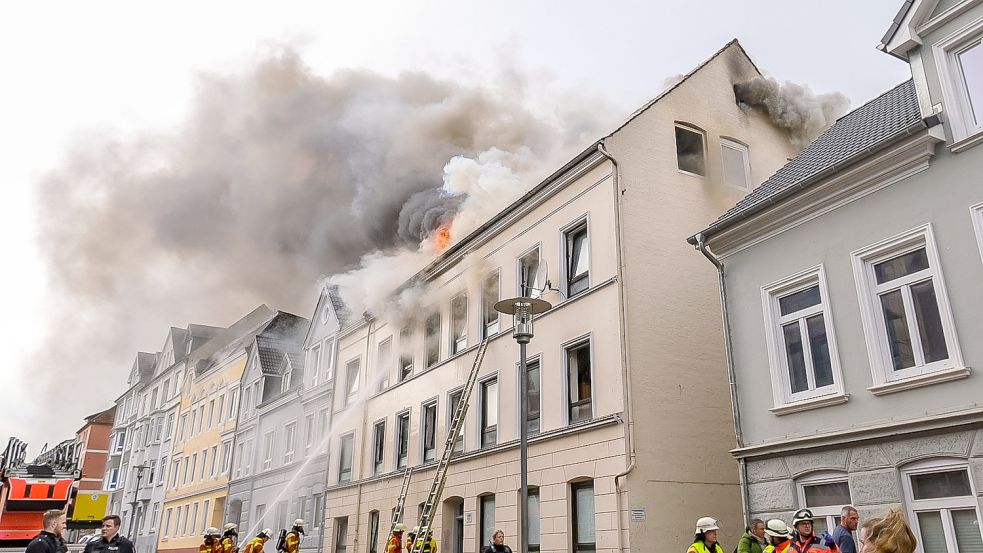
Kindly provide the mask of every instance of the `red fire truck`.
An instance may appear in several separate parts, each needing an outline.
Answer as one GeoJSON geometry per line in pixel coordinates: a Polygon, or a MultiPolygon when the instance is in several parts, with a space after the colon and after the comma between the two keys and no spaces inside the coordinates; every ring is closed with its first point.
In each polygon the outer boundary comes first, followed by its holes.
{"type": "Polygon", "coordinates": [[[45,511],[51,509],[65,510],[71,498],[74,483],[78,476],[73,442],[64,443],[53,449],[42,452],[31,464],[25,461],[27,444],[15,438],[10,438],[6,449],[0,457],[0,547],[17,547],[24,546],[43,529],[42,516],[45,511]]]}

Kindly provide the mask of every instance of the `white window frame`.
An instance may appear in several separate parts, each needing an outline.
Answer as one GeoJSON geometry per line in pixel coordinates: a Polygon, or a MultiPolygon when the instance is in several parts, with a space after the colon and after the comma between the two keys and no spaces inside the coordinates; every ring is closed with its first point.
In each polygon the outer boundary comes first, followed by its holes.
{"type": "Polygon", "coordinates": [[[983,261],[983,201],[970,207],[970,212],[980,252],[981,257],[981,261],[983,261]]]}
{"type": "Polygon", "coordinates": [[[466,291],[462,291],[452,297],[449,303],[449,355],[456,355],[464,351],[468,347],[469,333],[469,312],[468,295],[466,291]],[[456,317],[454,311],[454,303],[463,299],[464,304],[463,325],[463,335],[460,337],[455,336],[455,323],[459,322],[456,317]]]}
{"type": "Polygon", "coordinates": [[[806,500],[805,487],[812,486],[830,484],[846,483],[849,489],[849,479],[846,473],[834,471],[821,471],[812,473],[796,482],[799,506],[810,509],[815,517],[824,517],[827,529],[830,533],[838,525],[843,506],[852,505],[852,488],[849,490],[851,501],[846,504],[834,506],[825,506],[815,507],[808,504],[806,500]]]}
{"type": "Polygon", "coordinates": [[[351,482],[356,479],[354,474],[356,453],[355,448],[355,432],[353,431],[344,434],[339,437],[338,445],[339,457],[338,459],[339,463],[339,471],[337,479],[337,483],[351,482]],[[344,454],[344,442],[349,439],[351,440],[351,454],[349,474],[347,480],[342,480],[342,474],[341,469],[345,463],[344,454]]]}
{"type": "Polygon", "coordinates": [[[501,329],[500,314],[495,310],[495,321],[486,323],[485,316],[488,312],[486,309],[485,300],[486,283],[493,277],[496,277],[497,284],[495,297],[501,299],[501,270],[497,269],[486,274],[481,282],[480,291],[480,302],[481,318],[479,322],[481,329],[481,338],[486,339],[499,333],[501,329]]]}
{"type": "Polygon", "coordinates": [[[371,448],[372,462],[372,474],[377,475],[385,473],[385,447],[387,440],[387,418],[382,418],[374,422],[372,426],[372,444],[371,448]],[[378,452],[377,441],[381,425],[382,443],[382,451],[378,452]],[[382,459],[381,466],[378,466],[376,461],[377,453],[382,453],[382,459]]]}
{"type": "MultiPolygon", "coordinates": [[[[586,333],[562,343],[560,347],[561,365],[561,376],[563,399],[563,416],[564,426],[572,424],[570,417],[570,388],[568,351],[587,342],[590,352],[591,374],[591,416],[589,420],[593,420],[597,418],[596,369],[596,356],[592,333],[586,333]]],[[[577,421],[577,423],[583,423],[588,421],[577,421]]],[[[542,378],[542,364],[541,366],[541,380],[542,378]]]]}
{"type": "Polygon", "coordinates": [[[315,426],[316,422],[316,413],[310,413],[305,416],[305,443],[304,450],[305,456],[310,454],[314,446],[316,438],[316,430],[315,426]]]}
{"type": "MultiPolygon", "coordinates": [[[[965,377],[970,374],[963,362],[932,225],[928,223],[857,250],[851,253],[854,276],[857,286],[863,326],[871,367],[873,386],[868,388],[875,396],[965,377]],[[878,295],[880,288],[893,289],[901,283],[911,283],[923,280],[927,277],[932,278],[941,322],[949,358],[895,372],[887,337],[887,332],[878,295]],[[909,275],[881,285],[876,284],[873,265],[923,247],[925,248],[930,267],[916,276],[909,275]]],[[[916,361],[920,356],[921,343],[914,316],[909,318],[909,333],[916,351],[916,361]]],[[[906,311],[910,301],[906,299],[906,311]]]]}
{"type": "Polygon", "coordinates": [[[269,431],[264,434],[264,460],[262,466],[262,470],[266,471],[272,468],[272,460],[275,448],[275,435],[274,431],[269,431]]]}
{"type": "Polygon", "coordinates": [[[285,465],[293,462],[296,450],[297,430],[297,420],[293,419],[284,425],[285,437],[283,461],[285,465]]]}
{"type": "MultiPolygon", "coordinates": [[[[448,391],[446,395],[447,414],[446,421],[446,433],[449,433],[454,420],[455,412],[452,408],[452,403],[451,398],[456,394],[461,394],[461,401],[463,401],[463,394],[464,386],[459,386],[448,391]]],[[[467,419],[466,415],[460,431],[458,440],[460,440],[460,450],[455,450],[451,455],[459,455],[465,452],[466,448],[466,437],[467,419]]],[[[453,448],[457,445],[455,441],[453,448]]]]}
{"type": "Polygon", "coordinates": [[[350,405],[356,401],[359,394],[360,384],[360,380],[362,372],[362,361],[361,356],[356,356],[345,363],[345,386],[344,390],[345,396],[345,406],[350,405]],[[357,372],[355,376],[354,383],[350,381],[351,377],[350,368],[354,362],[357,366],[357,372]]]}
{"type": "Polygon", "coordinates": [[[322,345],[319,343],[314,345],[309,349],[310,359],[309,364],[312,370],[311,369],[310,387],[317,387],[319,381],[320,361],[320,357],[322,349],[322,345]]]}
{"type": "Polygon", "coordinates": [[[106,489],[109,490],[116,490],[119,486],[119,477],[120,469],[116,467],[110,468],[106,489]]]}
{"type": "Polygon", "coordinates": [[[232,446],[232,440],[223,441],[222,447],[220,467],[220,474],[229,474],[231,468],[232,446]]]}
{"type": "Polygon", "coordinates": [[[476,384],[478,388],[477,421],[477,443],[480,449],[488,447],[494,447],[504,442],[502,436],[501,413],[501,399],[502,395],[501,391],[499,375],[495,372],[481,378],[476,384]],[[495,405],[496,418],[495,429],[495,443],[491,444],[485,444],[483,438],[485,426],[483,408],[485,401],[485,385],[494,380],[497,387],[496,391],[497,401],[495,405]]]}
{"type": "Polygon", "coordinates": [[[400,470],[412,465],[409,460],[412,429],[412,418],[410,409],[404,409],[395,414],[393,427],[394,433],[394,445],[393,449],[394,461],[394,466],[396,470],[400,470]],[[406,416],[407,439],[406,456],[406,464],[400,467],[400,439],[399,435],[400,425],[400,417],[406,416]]]}
{"type": "Polygon", "coordinates": [[[419,449],[420,455],[420,463],[426,463],[437,460],[440,452],[439,411],[439,406],[438,397],[435,396],[421,403],[420,414],[420,441],[420,445],[419,449]],[[426,438],[425,434],[426,428],[426,409],[432,406],[435,414],[433,422],[434,426],[434,459],[426,460],[426,438]]]}
{"type": "Polygon", "coordinates": [[[292,379],[292,375],[293,371],[288,362],[281,381],[281,393],[286,393],[290,388],[291,383],[292,379]]]}
{"type": "Polygon", "coordinates": [[[747,192],[751,189],[751,184],[750,154],[748,145],[732,138],[724,137],[720,137],[721,157],[721,172],[722,181],[727,185],[733,188],[747,192]],[[741,186],[727,181],[723,158],[724,153],[723,149],[730,149],[739,152],[743,158],[745,186],[741,186]]]}
{"type": "Polygon", "coordinates": [[[380,341],[376,349],[377,354],[376,367],[377,375],[375,378],[378,382],[375,391],[379,392],[383,391],[389,387],[390,377],[392,373],[392,369],[395,353],[393,336],[389,335],[386,339],[380,341]]]}
{"type": "Polygon", "coordinates": [[[766,325],[766,340],[772,384],[774,406],[770,411],[779,415],[846,401],[842,375],[824,266],[817,265],[761,287],[761,297],[764,320],[766,325]],[[823,314],[834,384],[822,387],[814,386],[815,373],[804,320],[819,313],[823,314]],[[799,320],[810,390],[792,393],[790,376],[782,326],[794,320],[799,320]],[[820,294],[819,304],[785,316],[781,315],[779,300],[790,295],[818,285],[820,294]]]}
{"type": "Polygon", "coordinates": [[[926,459],[913,463],[902,468],[901,473],[905,499],[906,510],[912,531],[918,540],[917,552],[922,553],[921,535],[917,513],[925,511],[941,511],[943,526],[949,551],[958,551],[955,540],[955,536],[951,518],[947,511],[975,509],[978,521],[983,521],[978,501],[976,486],[973,477],[974,473],[965,459],[926,459]],[[966,471],[971,490],[971,495],[967,496],[917,500],[913,499],[913,491],[910,476],[950,471],[961,470],[966,471]]]}
{"type": "Polygon", "coordinates": [[[683,122],[677,121],[674,124],[672,138],[672,150],[676,164],[677,171],[682,174],[699,178],[706,178],[706,174],[702,175],[684,170],[679,167],[679,163],[678,146],[676,140],[676,128],[681,128],[685,130],[699,134],[702,139],[702,147],[704,166],[704,173],[707,173],[708,169],[707,157],[708,147],[707,133],[702,129],[691,124],[683,122]]]}
{"type": "MultiPolygon", "coordinates": [[[[515,261],[515,290],[516,296],[522,296],[523,281],[522,276],[522,259],[535,251],[538,253],[539,261],[539,265],[537,269],[537,274],[541,271],[544,261],[542,247],[542,243],[540,242],[517,255],[515,261]]],[[[545,282],[540,283],[534,280],[532,284],[542,286],[542,290],[533,289],[530,294],[530,297],[539,298],[546,292],[547,287],[545,282]]]]}
{"type": "Polygon", "coordinates": [[[956,57],[975,43],[979,44],[983,38],[983,17],[978,17],[936,43],[932,48],[942,87],[944,107],[955,143],[951,146],[955,152],[983,141],[983,120],[976,124],[956,57]]]}
{"type": "MultiPolygon", "coordinates": [[[[528,355],[526,363],[527,369],[531,364],[539,364],[540,398],[540,407],[539,431],[536,435],[543,434],[543,393],[542,389],[543,375],[543,357],[541,353],[528,355]]],[[[515,435],[518,436],[521,431],[522,419],[522,415],[519,408],[519,403],[521,400],[522,391],[521,386],[521,364],[516,362],[515,369],[515,376],[516,380],[515,393],[516,416],[515,435]]]]}
{"type": "Polygon", "coordinates": [[[566,299],[580,295],[590,290],[592,283],[592,243],[591,222],[589,213],[585,213],[578,217],[572,222],[561,228],[559,232],[559,250],[561,253],[561,262],[560,277],[562,285],[560,292],[562,298],[566,299]],[[569,256],[567,235],[571,232],[579,229],[582,225],[586,233],[587,263],[588,267],[586,281],[587,279],[587,287],[583,290],[572,296],[569,293],[568,266],[568,254],[569,256]]]}

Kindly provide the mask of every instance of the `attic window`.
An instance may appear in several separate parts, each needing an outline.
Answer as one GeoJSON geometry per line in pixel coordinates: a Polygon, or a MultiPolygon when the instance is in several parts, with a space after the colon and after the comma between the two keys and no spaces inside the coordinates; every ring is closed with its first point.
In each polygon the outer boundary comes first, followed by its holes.
{"type": "Polygon", "coordinates": [[[684,172],[700,176],[705,176],[705,154],[704,133],[694,128],[678,124],[675,127],[675,132],[677,159],[677,165],[679,169],[684,172]]]}
{"type": "Polygon", "coordinates": [[[330,316],[330,307],[326,304],[321,312],[321,323],[325,325],[328,321],[330,316]]]}

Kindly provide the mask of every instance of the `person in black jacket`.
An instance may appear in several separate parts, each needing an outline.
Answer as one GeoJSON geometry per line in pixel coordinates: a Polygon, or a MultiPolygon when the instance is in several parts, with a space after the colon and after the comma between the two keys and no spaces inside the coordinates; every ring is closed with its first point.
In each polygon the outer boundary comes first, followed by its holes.
{"type": "Polygon", "coordinates": [[[504,538],[505,536],[503,530],[497,529],[493,534],[492,543],[484,547],[481,551],[481,553],[512,553],[511,548],[507,545],[504,544],[504,538]]]}
{"type": "Polygon", "coordinates": [[[27,547],[25,553],[66,553],[68,549],[65,541],[62,536],[66,523],[66,517],[64,512],[60,510],[48,510],[43,514],[42,521],[44,529],[34,538],[27,547]]]}
{"type": "Polygon", "coordinates": [[[134,547],[132,542],[125,537],[118,534],[121,526],[121,518],[116,515],[109,515],[102,519],[101,539],[90,541],[85,548],[84,553],[134,553],[134,547]]]}

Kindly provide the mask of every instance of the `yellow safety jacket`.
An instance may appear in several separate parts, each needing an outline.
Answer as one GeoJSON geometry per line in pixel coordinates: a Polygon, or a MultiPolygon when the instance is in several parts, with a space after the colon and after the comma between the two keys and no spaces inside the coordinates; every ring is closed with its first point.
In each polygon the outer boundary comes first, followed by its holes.
{"type": "MultiPolygon", "coordinates": [[[[421,553],[437,553],[437,546],[435,541],[432,537],[422,544],[421,553]]],[[[406,552],[411,553],[414,549],[414,543],[412,539],[407,538],[406,543],[406,552]]],[[[422,539],[417,539],[416,542],[419,543],[422,539]]]]}
{"type": "Polygon", "coordinates": [[[403,553],[401,537],[394,535],[392,535],[388,541],[386,549],[386,553],[403,553]]]}
{"type": "Polygon", "coordinates": [[[222,549],[223,553],[233,553],[236,547],[235,539],[231,536],[225,536],[221,541],[222,549]]]}
{"type": "Polygon", "coordinates": [[[263,553],[263,547],[265,540],[259,537],[256,537],[249,541],[243,553],[263,553]]]}
{"type": "Polygon", "coordinates": [[[216,539],[212,544],[204,543],[200,544],[199,549],[199,553],[224,553],[223,547],[220,541],[216,539]]]}
{"type": "Polygon", "coordinates": [[[687,553],[725,553],[719,543],[715,544],[714,551],[711,551],[707,548],[705,543],[701,541],[697,541],[692,544],[687,551],[687,553]]]}
{"type": "Polygon", "coordinates": [[[291,531],[286,534],[285,545],[287,553],[298,553],[301,540],[300,536],[297,532],[291,531]]]}

